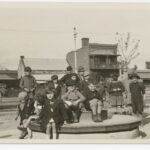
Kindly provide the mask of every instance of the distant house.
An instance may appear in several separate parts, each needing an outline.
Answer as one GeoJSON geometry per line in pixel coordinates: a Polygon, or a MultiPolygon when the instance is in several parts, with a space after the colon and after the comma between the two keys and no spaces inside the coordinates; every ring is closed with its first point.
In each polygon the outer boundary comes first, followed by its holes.
{"type": "Polygon", "coordinates": [[[17,87],[18,82],[18,78],[17,71],[7,70],[0,70],[0,83],[2,83],[7,84],[5,85],[9,88],[12,88],[17,87]]]}
{"type": "Polygon", "coordinates": [[[68,65],[67,61],[64,59],[53,59],[37,58],[26,58],[23,56],[20,57],[20,58],[18,70],[18,78],[20,79],[25,74],[24,69],[26,66],[30,66],[31,67],[33,76],[36,78],[37,82],[41,83],[50,80],[50,79],[53,74],[57,74],[59,77],[59,78],[63,76],[65,74],[65,70],[68,65]]]}
{"type": "MultiPolygon", "coordinates": [[[[82,41],[82,47],[76,51],[77,57],[77,68],[80,66],[85,66],[83,67],[87,70],[86,71],[92,74],[97,77],[101,76],[100,75],[107,78],[110,74],[115,73],[119,74],[119,65],[117,59],[118,55],[117,54],[117,44],[109,44],[93,43],[89,43],[89,38],[82,38],[81,43],[82,41]]],[[[72,51],[67,54],[67,61],[74,69],[75,67],[75,51],[72,51]]]]}
{"type": "Polygon", "coordinates": [[[145,88],[145,97],[144,95],[145,103],[146,105],[150,105],[150,70],[148,69],[144,69],[146,70],[138,70],[137,72],[140,77],[143,81],[145,88]]]}

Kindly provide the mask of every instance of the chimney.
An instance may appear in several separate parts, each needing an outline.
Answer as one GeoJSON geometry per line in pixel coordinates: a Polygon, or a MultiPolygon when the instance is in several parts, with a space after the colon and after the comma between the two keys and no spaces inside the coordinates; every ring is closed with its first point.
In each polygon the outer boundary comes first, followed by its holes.
{"type": "Polygon", "coordinates": [[[24,56],[20,56],[20,59],[24,59],[24,56]]]}
{"type": "Polygon", "coordinates": [[[145,67],[146,69],[150,69],[150,62],[148,61],[145,62],[145,67]]]}
{"type": "Polygon", "coordinates": [[[82,48],[87,47],[89,47],[89,38],[84,38],[80,39],[82,40],[82,48]]]}

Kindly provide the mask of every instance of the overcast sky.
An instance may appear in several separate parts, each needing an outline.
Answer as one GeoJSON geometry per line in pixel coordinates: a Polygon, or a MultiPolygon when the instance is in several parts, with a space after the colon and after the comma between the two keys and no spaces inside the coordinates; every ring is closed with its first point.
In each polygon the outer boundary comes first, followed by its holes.
{"type": "Polygon", "coordinates": [[[13,66],[12,60],[14,60],[14,65],[16,65],[21,54],[27,57],[50,58],[65,58],[67,52],[74,49],[73,31],[73,27],[76,26],[78,34],[77,39],[77,48],[81,48],[81,37],[90,37],[90,42],[97,43],[115,43],[115,32],[124,33],[131,32],[132,38],[141,40],[139,50],[141,54],[139,57],[132,62],[132,65],[137,64],[140,68],[144,69],[146,60],[150,61],[150,4],[129,4],[131,5],[123,4],[73,4],[31,3],[4,3],[0,2],[0,64],[5,65],[7,60],[7,65],[13,66]]]}

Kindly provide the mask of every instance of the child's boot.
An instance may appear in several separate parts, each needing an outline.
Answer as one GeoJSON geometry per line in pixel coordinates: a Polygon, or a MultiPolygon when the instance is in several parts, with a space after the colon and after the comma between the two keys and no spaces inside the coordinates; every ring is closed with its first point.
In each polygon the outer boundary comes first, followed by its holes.
{"type": "Polygon", "coordinates": [[[97,122],[102,122],[101,114],[97,114],[97,122]]]}
{"type": "Polygon", "coordinates": [[[28,134],[27,129],[26,131],[22,131],[21,136],[20,135],[19,139],[24,139],[28,134]]]}
{"type": "Polygon", "coordinates": [[[77,114],[73,112],[74,122],[74,123],[78,123],[79,122],[77,114]]]}
{"type": "Polygon", "coordinates": [[[93,113],[93,121],[96,122],[97,122],[97,115],[94,115],[93,113]]]}

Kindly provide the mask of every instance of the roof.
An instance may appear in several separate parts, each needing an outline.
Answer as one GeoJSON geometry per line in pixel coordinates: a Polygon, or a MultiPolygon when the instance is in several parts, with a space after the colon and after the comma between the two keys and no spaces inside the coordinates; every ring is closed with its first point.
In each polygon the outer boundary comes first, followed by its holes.
{"type": "Polygon", "coordinates": [[[23,59],[24,61],[25,66],[29,66],[33,69],[31,70],[65,70],[68,65],[67,61],[64,59],[54,59],[38,58],[25,58],[23,59]]]}
{"type": "Polygon", "coordinates": [[[89,46],[89,48],[93,48],[96,49],[101,48],[99,49],[103,48],[116,49],[117,49],[117,44],[106,44],[94,43],[90,43],[89,46]]]}
{"type": "Polygon", "coordinates": [[[16,80],[17,78],[17,71],[11,71],[1,70],[0,73],[0,80],[16,80]]]}
{"type": "MultiPolygon", "coordinates": [[[[51,75],[49,74],[40,74],[42,75],[38,74],[33,74],[33,75],[37,81],[39,83],[43,83],[43,82],[51,80],[52,73],[51,75]]],[[[64,74],[59,74],[58,76],[59,80],[64,74]]]]}
{"type": "Polygon", "coordinates": [[[149,79],[150,81],[150,70],[138,70],[137,72],[141,79],[149,79]]]}

